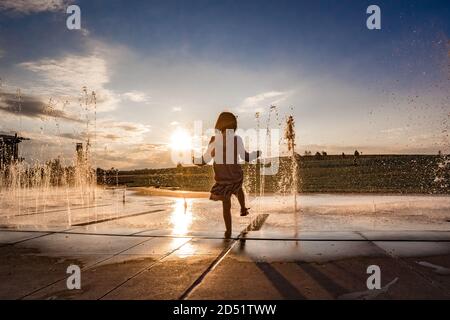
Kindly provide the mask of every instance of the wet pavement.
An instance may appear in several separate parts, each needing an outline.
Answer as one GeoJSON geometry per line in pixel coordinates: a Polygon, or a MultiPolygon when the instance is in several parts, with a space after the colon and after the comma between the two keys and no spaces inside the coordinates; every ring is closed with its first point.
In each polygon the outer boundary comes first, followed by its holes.
{"type": "Polygon", "coordinates": [[[304,198],[302,211],[296,214],[278,204],[279,211],[267,205],[272,199],[252,203],[252,214],[247,217],[240,217],[233,203],[233,234],[231,239],[224,239],[220,208],[220,204],[202,199],[178,199],[158,197],[138,197],[129,192],[125,205],[120,197],[107,196],[94,205],[103,206],[96,213],[93,206],[72,211],[69,220],[66,212],[54,205],[51,212],[34,213],[40,217],[0,214],[0,299],[361,299],[450,299],[450,227],[443,222],[450,214],[448,210],[450,201],[448,197],[436,197],[356,198],[354,206],[350,206],[350,198],[304,198]],[[381,290],[367,290],[367,268],[372,265],[379,266],[381,271],[381,290]],[[69,290],[66,283],[69,276],[67,269],[72,263],[81,267],[81,289],[69,290]],[[260,212],[258,205],[266,208],[260,212]]]}

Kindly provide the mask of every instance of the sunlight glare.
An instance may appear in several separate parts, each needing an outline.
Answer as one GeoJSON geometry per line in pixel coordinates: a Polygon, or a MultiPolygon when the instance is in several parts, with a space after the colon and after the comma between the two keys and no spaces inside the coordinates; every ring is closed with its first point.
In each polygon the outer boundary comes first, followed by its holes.
{"type": "Polygon", "coordinates": [[[186,151],[191,149],[192,147],[192,139],[190,135],[186,130],[181,128],[177,128],[173,133],[170,140],[171,141],[170,146],[172,150],[179,151],[186,151]]]}
{"type": "Polygon", "coordinates": [[[180,198],[181,199],[177,199],[175,204],[173,207],[173,211],[171,215],[171,223],[173,228],[172,230],[172,234],[177,235],[184,235],[188,232],[190,227],[192,223],[192,211],[191,213],[192,200],[188,199],[184,199],[180,198]]]}

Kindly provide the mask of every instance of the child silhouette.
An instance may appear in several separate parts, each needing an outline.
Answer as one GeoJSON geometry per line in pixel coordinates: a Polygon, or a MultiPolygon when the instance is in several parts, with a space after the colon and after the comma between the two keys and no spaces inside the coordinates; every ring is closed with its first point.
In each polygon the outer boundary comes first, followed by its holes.
{"type": "Polygon", "coordinates": [[[223,112],[219,115],[215,127],[216,134],[211,139],[207,149],[201,159],[193,159],[195,164],[200,165],[204,165],[214,158],[213,166],[215,183],[210,190],[210,199],[216,201],[222,201],[223,207],[223,216],[226,228],[225,237],[229,238],[232,232],[231,213],[231,195],[235,195],[239,201],[241,216],[245,216],[249,214],[248,209],[245,205],[245,195],[242,188],[243,178],[243,171],[240,164],[241,161],[250,162],[262,155],[260,151],[249,153],[245,150],[242,138],[235,134],[237,127],[237,120],[234,114],[227,112],[223,112]]]}

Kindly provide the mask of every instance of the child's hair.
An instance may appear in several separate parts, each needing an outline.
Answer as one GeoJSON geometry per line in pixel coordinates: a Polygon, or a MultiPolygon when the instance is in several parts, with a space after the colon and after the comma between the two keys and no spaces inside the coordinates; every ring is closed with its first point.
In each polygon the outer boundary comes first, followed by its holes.
{"type": "Polygon", "coordinates": [[[227,112],[222,112],[219,116],[216,123],[215,128],[217,130],[221,130],[219,131],[223,132],[228,129],[236,130],[237,128],[237,121],[236,117],[233,113],[227,112]]]}

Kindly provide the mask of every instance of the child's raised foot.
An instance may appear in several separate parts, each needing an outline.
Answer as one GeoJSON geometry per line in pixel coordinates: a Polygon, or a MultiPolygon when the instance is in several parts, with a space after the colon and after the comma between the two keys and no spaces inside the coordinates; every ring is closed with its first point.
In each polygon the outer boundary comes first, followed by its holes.
{"type": "Polygon", "coordinates": [[[241,208],[240,215],[241,216],[245,216],[249,215],[249,211],[247,211],[251,208],[241,208]]]}

